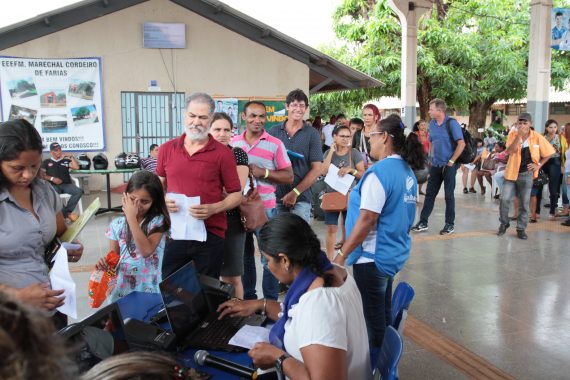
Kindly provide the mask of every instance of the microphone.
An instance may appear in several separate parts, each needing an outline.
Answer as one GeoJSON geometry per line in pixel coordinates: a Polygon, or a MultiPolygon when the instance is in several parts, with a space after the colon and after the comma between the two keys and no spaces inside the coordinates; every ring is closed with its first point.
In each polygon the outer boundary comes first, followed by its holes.
{"type": "Polygon", "coordinates": [[[208,365],[236,375],[244,377],[248,379],[257,379],[257,372],[253,369],[224,359],[210,354],[204,350],[200,350],[195,353],[194,357],[194,361],[201,366],[208,365]]]}

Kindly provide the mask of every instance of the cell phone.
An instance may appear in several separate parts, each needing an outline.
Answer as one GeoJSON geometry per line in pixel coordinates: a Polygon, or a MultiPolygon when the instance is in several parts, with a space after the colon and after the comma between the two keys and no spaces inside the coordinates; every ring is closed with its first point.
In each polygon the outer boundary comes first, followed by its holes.
{"type": "Polygon", "coordinates": [[[45,252],[44,257],[45,262],[48,267],[50,270],[53,266],[54,257],[59,249],[61,247],[62,243],[58,237],[55,237],[49,244],[46,248],[45,252]]]}

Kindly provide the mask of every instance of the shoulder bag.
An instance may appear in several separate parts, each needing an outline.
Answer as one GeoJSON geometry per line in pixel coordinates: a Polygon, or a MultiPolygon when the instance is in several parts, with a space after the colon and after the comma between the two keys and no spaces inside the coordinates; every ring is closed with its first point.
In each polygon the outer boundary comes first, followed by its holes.
{"type": "MultiPolygon", "coordinates": [[[[325,193],[322,198],[321,207],[325,212],[341,212],[347,210],[348,197],[349,193],[344,195],[339,192],[335,191],[333,192],[325,193]]],[[[352,147],[349,151],[349,163],[348,167],[352,167],[352,147]]]]}
{"type": "Polygon", "coordinates": [[[239,206],[240,216],[241,222],[243,227],[246,232],[252,232],[262,227],[268,220],[262,200],[260,196],[257,192],[254,184],[253,177],[250,170],[248,177],[250,184],[250,188],[246,195],[242,195],[242,200],[239,206]]]}

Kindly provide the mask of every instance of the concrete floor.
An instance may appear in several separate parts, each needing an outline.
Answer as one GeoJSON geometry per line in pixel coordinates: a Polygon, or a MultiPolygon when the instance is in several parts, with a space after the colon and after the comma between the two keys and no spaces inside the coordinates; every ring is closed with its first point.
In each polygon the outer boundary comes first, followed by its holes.
{"type": "MultiPolygon", "coordinates": [[[[528,228],[529,239],[525,242],[517,238],[512,226],[502,238],[495,235],[498,224],[498,202],[489,195],[471,194],[463,195],[458,184],[456,195],[456,233],[442,238],[438,233],[444,223],[444,201],[441,193],[429,222],[429,231],[415,235],[411,256],[396,281],[406,281],[414,287],[416,295],[410,309],[410,314],[448,338],[517,379],[570,379],[570,352],[567,348],[570,337],[570,265],[570,228],[559,225],[562,220],[547,222],[547,211],[542,212],[542,220],[528,228]]],[[[85,253],[80,263],[70,265],[78,290],[78,311],[80,320],[94,311],[88,306],[86,290],[89,274],[95,262],[106,253],[108,245],[104,233],[108,223],[118,214],[103,214],[95,218],[80,235],[85,247],[85,253]]],[[[448,363],[443,356],[434,354],[432,350],[405,338],[405,351],[399,367],[400,379],[454,379],[469,378],[468,374],[448,363]]],[[[313,226],[320,238],[324,242],[324,224],[315,220],[313,226]]],[[[84,206],[97,195],[106,204],[106,193],[96,193],[84,197],[84,206]]],[[[118,205],[118,196],[112,195],[118,205]]],[[[421,202],[418,206],[418,215],[421,210],[421,202]]]]}

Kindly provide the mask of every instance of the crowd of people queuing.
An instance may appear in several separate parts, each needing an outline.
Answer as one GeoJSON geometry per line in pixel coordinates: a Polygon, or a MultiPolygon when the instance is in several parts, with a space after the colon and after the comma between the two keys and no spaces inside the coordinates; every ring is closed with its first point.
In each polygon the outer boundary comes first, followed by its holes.
{"type": "MultiPolygon", "coordinates": [[[[517,237],[527,240],[526,225],[537,221],[543,187],[549,186],[549,218],[568,217],[562,224],[569,227],[568,198],[570,163],[570,125],[561,130],[555,120],[546,121],[544,136],[534,131],[531,114],[521,113],[503,142],[491,135],[476,140],[475,159],[462,165],[456,162],[465,146],[463,127],[447,114],[445,101],[436,98],[429,103],[430,121],[419,120],[409,132],[399,116],[393,114],[383,118],[375,104],[365,104],[361,117],[349,119],[343,114],[333,116],[325,126],[319,115],[310,124],[305,119],[310,102],[304,91],[297,89],[286,95],[287,120],[267,131],[265,103],[261,101],[246,102],[241,118],[246,123],[242,134],[232,136],[232,117],[216,110],[214,98],[204,93],[194,93],[186,99],[183,134],[159,146],[152,146],[144,170],[133,174],[122,197],[123,215],[113,220],[108,228],[109,249],[118,253],[117,282],[107,301],[112,303],[134,291],[158,293],[161,280],[192,260],[198,272],[233,284],[237,298],[219,305],[220,318],[250,315],[259,311],[274,321],[272,343],[258,343],[249,352],[254,364],[262,369],[277,365],[288,378],[371,378],[371,353],[379,351],[391,313],[392,282],[407,261],[411,248],[411,232],[425,232],[442,184],[445,192],[445,223],[439,234],[447,235],[455,232],[455,183],[458,169],[462,171],[463,193],[474,194],[477,181],[482,195],[486,193],[486,180],[495,199],[500,199],[498,236],[505,234],[513,218],[508,214],[514,202],[517,237]],[[326,175],[335,166],[339,176],[354,175],[345,210],[325,212],[326,237],[321,243],[311,227],[313,187],[318,178],[326,175]],[[185,210],[193,217],[204,222],[207,233],[205,241],[177,240],[170,238],[170,214],[182,208],[167,193],[200,198],[200,203],[185,210]],[[255,232],[244,231],[238,210],[249,178],[256,183],[254,196],[260,196],[269,222],[255,232]],[[255,241],[258,245],[263,271],[261,299],[256,293],[255,241]],[[419,171],[428,172],[425,193],[418,183],[419,171]],[[419,219],[415,221],[419,195],[425,196],[419,219]],[[280,285],[288,288],[283,302],[279,302],[280,285]],[[342,232],[340,242],[336,242],[339,224],[342,232]],[[556,210],[561,195],[563,208],[556,210]],[[344,266],[352,266],[352,276],[344,266]]],[[[41,309],[57,329],[67,324],[67,319],[56,310],[64,301],[61,290],[51,288],[44,254],[51,241],[65,232],[64,214],[74,210],[63,207],[50,175],[40,171],[43,146],[37,129],[22,119],[0,124],[0,312],[0,335],[10,334],[13,323],[1,313],[26,316],[29,310],[41,309]]],[[[96,379],[103,372],[124,368],[138,359],[117,359],[98,365],[83,378],[96,379]]],[[[148,361],[157,360],[157,366],[173,367],[170,357],[140,360],[140,368],[148,368],[148,361]]],[[[18,355],[10,363],[21,361],[19,369],[30,376],[37,370],[18,355]]],[[[82,257],[83,245],[68,251],[68,260],[75,263],[82,257]]],[[[61,147],[49,146],[56,160],[61,156],[61,147]]],[[[103,259],[97,263],[97,269],[110,269],[103,259]]],[[[60,379],[66,376],[60,367],[53,369],[60,379]]],[[[337,191],[327,184],[325,194],[337,191]]]]}

